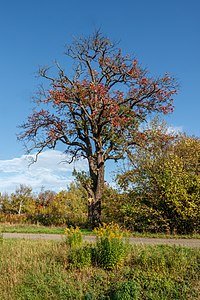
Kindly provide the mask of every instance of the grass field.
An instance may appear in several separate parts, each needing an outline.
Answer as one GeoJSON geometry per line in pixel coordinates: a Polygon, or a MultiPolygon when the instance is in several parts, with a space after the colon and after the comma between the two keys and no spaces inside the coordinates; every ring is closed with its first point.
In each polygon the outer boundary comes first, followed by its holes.
{"type": "Polygon", "coordinates": [[[146,246],[138,245],[131,246],[131,251],[123,266],[117,270],[107,271],[101,268],[93,266],[85,267],[81,269],[69,268],[68,254],[70,249],[63,243],[44,241],[16,240],[2,240],[0,244],[0,300],[46,300],[50,299],[55,300],[74,300],[78,299],[89,300],[128,300],[141,299],[164,300],[175,299],[179,300],[190,299],[200,299],[200,249],[195,249],[166,246],[146,246]]]}
{"type": "MultiPolygon", "coordinates": [[[[65,229],[65,227],[50,227],[38,225],[21,225],[1,224],[0,222],[0,232],[8,232],[13,233],[11,232],[22,233],[35,233],[46,234],[44,233],[51,234],[63,234],[65,229]]],[[[131,236],[136,237],[147,237],[168,238],[193,238],[200,239],[200,234],[186,235],[176,235],[161,233],[143,233],[133,232],[132,231],[131,236]]],[[[91,229],[81,229],[83,235],[89,235],[93,234],[91,229]]]]}

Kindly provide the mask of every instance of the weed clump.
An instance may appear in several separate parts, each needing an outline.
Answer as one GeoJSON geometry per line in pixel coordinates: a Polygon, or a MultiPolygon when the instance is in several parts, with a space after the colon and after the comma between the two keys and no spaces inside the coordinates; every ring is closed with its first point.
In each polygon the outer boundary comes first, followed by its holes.
{"type": "Polygon", "coordinates": [[[72,226],[68,227],[70,228],[66,228],[64,233],[66,237],[65,241],[68,246],[72,247],[81,246],[83,241],[82,233],[81,232],[78,226],[75,227],[75,228],[72,226]]]}
{"type": "Polygon", "coordinates": [[[110,224],[104,224],[98,228],[93,231],[96,235],[96,244],[95,253],[97,265],[104,268],[105,269],[110,270],[114,268],[118,268],[123,265],[123,263],[127,255],[129,247],[128,238],[128,232],[126,231],[122,231],[122,230],[118,224],[112,223],[108,223],[110,224]]]}

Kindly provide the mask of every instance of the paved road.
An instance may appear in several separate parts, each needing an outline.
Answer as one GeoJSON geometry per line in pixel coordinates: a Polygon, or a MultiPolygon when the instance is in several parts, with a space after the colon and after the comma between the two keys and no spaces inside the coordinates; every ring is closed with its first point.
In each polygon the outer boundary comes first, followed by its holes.
{"type": "MultiPolygon", "coordinates": [[[[175,245],[183,246],[200,248],[200,239],[178,239],[152,238],[130,238],[130,242],[133,244],[141,244],[156,245],[160,244],[175,245]]],[[[18,238],[23,239],[44,240],[55,240],[60,241],[64,239],[64,235],[52,234],[43,234],[23,233],[3,233],[3,238],[18,238]]],[[[84,240],[91,242],[95,241],[95,237],[93,236],[84,236],[84,240]]]]}

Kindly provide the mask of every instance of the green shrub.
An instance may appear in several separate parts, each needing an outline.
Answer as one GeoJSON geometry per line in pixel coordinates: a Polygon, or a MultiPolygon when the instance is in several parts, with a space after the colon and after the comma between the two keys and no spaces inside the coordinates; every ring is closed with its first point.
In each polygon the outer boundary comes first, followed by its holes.
{"type": "Polygon", "coordinates": [[[31,215],[30,218],[31,223],[37,224],[38,223],[45,226],[53,226],[51,225],[58,226],[66,225],[69,226],[73,225],[84,226],[87,222],[87,215],[84,213],[80,214],[76,213],[69,213],[65,214],[49,212],[45,212],[43,213],[39,213],[31,215]]]}
{"type": "Polygon", "coordinates": [[[81,232],[79,228],[80,227],[73,228],[75,227],[70,226],[69,228],[66,228],[64,233],[66,237],[65,241],[67,245],[69,245],[71,247],[77,246],[81,246],[81,245],[83,241],[82,233],[81,232]]]}
{"type": "Polygon", "coordinates": [[[128,240],[123,240],[127,234],[127,232],[123,232],[120,228],[118,224],[111,223],[107,225],[105,224],[104,224],[97,229],[94,230],[95,233],[97,237],[95,252],[95,256],[97,264],[105,269],[110,270],[116,267],[117,268],[124,264],[123,263],[128,251],[128,240]]]}

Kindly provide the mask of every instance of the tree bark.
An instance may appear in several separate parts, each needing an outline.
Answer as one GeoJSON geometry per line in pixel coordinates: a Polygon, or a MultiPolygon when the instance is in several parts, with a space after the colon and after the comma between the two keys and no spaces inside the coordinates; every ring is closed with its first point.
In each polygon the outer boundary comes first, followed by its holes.
{"type": "Polygon", "coordinates": [[[19,215],[21,215],[22,205],[22,201],[23,203],[22,199],[19,204],[18,216],[19,215]]]}
{"type": "Polygon", "coordinates": [[[90,164],[89,166],[90,168],[90,176],[92,180],[92,183],[93,197],[89,198],[88,205],[88,221],[90,225],[94,228],[99,226],[101,223],[101,207],[102,199],[104,188],[104,161],[102,155],[98,155],[98,163],[96,168],[90,164]]]}

